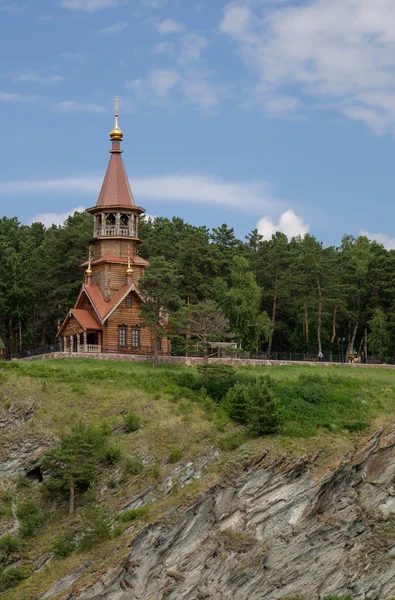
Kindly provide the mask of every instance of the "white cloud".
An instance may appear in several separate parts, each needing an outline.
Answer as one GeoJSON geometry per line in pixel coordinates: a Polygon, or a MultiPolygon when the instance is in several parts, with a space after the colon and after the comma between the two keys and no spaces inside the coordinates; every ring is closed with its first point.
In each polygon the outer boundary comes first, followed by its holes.
{"type": "Polygon", "coordinates": [[[176,70],[172,69],[155,69],[151,71],[149,79],[149,84],[156,96],[163,97],[168,95],[170,91],[180,80],[180,75],[176,70]]]}
{"type": "Polygon", "coordinates": [[[68,217],[74,214],[74,212],[81,212],[85,210],[85,206],[78,206],[69,211],[62,213],[44,213],[38,214],[31,219],[30,223],[38,222],[42,223],[45,227],[49,227],[53,225],[59,226],[63,224],[68,217]]]}
{"type": "Polygon", "coordinates": [[[202,52],[206,49],[208,45],[208,41],[203,37],[193,32],[191,32],[182,36],[180,42],[180,57],[179,59],[182,63],[199,60],[202,52]]]}
{"type": "Polygon", "coordinates": [[[219,31],[233,39],[244,62],[256,76],[256,82],[251,91],[249,100],[257,105],[270,116],[280,116],[288,112],[300,112],[302,105],[308,110],[311,106],[334,109],[350,119],[361,121],[378,134],[389,132],[395,134],[395,3],[390,0],[311,0],[295,3],[248,2],[237,0],[226,5],[219,31]]]}
{"type": "Polygon", "coordinates": [[[74,11],[80,11],[84,12],[93,13],[99,10],[107,8],[111,8],[119,6],[125,4],[125,0],[63,0],[59,3],[61,7],[74,11]]]}
{"type": "Polygon", "coordinates": [[[38,83],[46,85],[51,85],[59,83],[65,79],[65,77],[58,75],[46,75],[33,71],[26,71],[14,77],[13,81],[22,82],[31,82],[38,83]]]}
{"type": "Polygon", "coordinates": [[[184,69],[178,70],[170,68],[171,69],[155,69],[151,70],[147,77],[130,81],[126,83],[126,87],[131,90],[135,101],[156,106],[160,106],[173,109],[177,101],[193,105],[204,111],[211,111],[217,107],[221,97],[227,93],[228,89],[225,85],[217,84],[209,79],[207,73],[203,71],[184,69]]]}
{"type": "Polygon", "coordinates": [[[365,236],[371,240],[383,245],[387,250],[395,250],[395,237],[390,237],[389,235],[380,233],[370,233],[366,231],[361,231],[358,235],[365,236]]]}
{"type": "Polygon", "coordinates": [[[157,28],[160,34],[164,35],[172,33],[181,33],[184,29],[184,28],[183,24],[173,19],[168,18],[158,23],[158,24],[157,28]]]}
{"type": "Polygon", "coordinates": [[[107,108],[103,106],[92,103],[82,103],[74,101],[62,101],[55,104],[55,109],[64,112],[79,112],[98,113],[102,113],[107,112],[107,108]]]}
{"type": "MultiPolygon", "coordinates": [[[[216,205],[240,210],[242,208],[258,215],[262,211],[270,212],[284,205],[282,201],[271,194],[270,187],[263,181],[230,181],[202,174],[171,174],[162,176],[132,177],[131,182],[134,196],[140,200],[189,203],[199,205],[216,205]]],[[[70,177],[54,179],[9,181],[0,182],[0,196],[16,196],[26,194],[75,194],[93,196],[99,193],[102,181],[102,176],[91,176],[89,177],[70,177]]]]}
{"type": "Polygon", "coordinates": [[[170,42],[160,42],[155,45],[152,49],[152,53],[159,54],[168,54],[172,56],[174,55],[175,51],[175,44],[170,42]]]}
{"type": "Polygon", "coordinates": [[[37,97],[32,95],[15,94],[15,93],[0,92],[0,102],[8,102],[27,103],[32,102],[37,100],[37,97]]]}
{"type": "Polygon", "coordinates": [[[100,29],[100,33],[106,35],[115,35],[122,32],[123,31],[128,27],[128,23],[121,21],[118,22],[100,29]]]}
{"type": "Polygon", "coordinates": [[[277,223],[276,223],[269,217],[264,217],[259,220],[257,224],[257,228],[260,235],[262,235],[265,240],[269,240],[277,232],[282,232],[290,239],[294,237],[306,235],[310,230],[310,226],[304,223],[303,219],[295,214],[293,210],[289,209],[281,215],[277,223]]]}
{"type": "Polygon", "coordinates": [[[0,7],[0,13],[5,12],[9,14],[16,14],[25,11],[27,7],[26,5],[22,5],[15,3],[10,3],[0,7]]]}

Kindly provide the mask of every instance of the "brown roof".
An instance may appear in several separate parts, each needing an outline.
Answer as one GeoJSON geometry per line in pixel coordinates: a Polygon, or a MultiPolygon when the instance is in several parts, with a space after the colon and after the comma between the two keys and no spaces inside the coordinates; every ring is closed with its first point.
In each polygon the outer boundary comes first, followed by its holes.
{"type": "MultiPolygon", "coordinates": [[[[141,299],[142,297],[138,289],[134,283],[128,284],[121,287],[111,299],[108,303],[104,298],[100,290],[96,284],[88,285],[85,284],[81,291],[86,293],[97,313],[102,323],[108,318],[113,311],[128,294],[129,292],[134,291],[141,299]]],[[[76,304],[77,306],[81,295],[81,293],[76,304]]]]}
{"type": "MultiPolygon", "coordinates": [[[[106,263],[117,263],[126,265],[128,261],[127,258],[123,258],[116,255],[115,253],[109,252],[96,259],[92,260],[90,264],[95,265],[106,263]]],[[[145,266],[149,264],[146,260],[139,256],[135,255],[131,257],[132,263],[138,265],[143,265],[145,266]]],[[[86,260],[80,267],[84,267],[89,263],[86,260]]]]}
{"type": "Polygon", "coordinates": [[[136,206],[130,187],[124,166],[121,154],[117,152],[113,152],[111,155],[96,207],[108,207],[123,206],[129,208],[136,206]]]}
{"type": "Polygon", "coordinates": [[[101,330],[102,328],[94,316],[89,310],[83,309],[78,309],[72,308],[71,312],[82,327],[85,329],[101,330]]]}

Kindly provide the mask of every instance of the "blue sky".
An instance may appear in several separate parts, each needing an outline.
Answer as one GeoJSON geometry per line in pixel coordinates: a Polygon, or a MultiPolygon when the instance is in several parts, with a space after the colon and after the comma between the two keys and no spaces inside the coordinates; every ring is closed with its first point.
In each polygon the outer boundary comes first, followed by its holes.
{"type": "Polygon", "coordinates": [[[192,223],[213,227],[225,222],[242,238],[257,225],[266,238],[278,228],[290,236],[309,231],[328,244],[339,244],[342,234],[366,232],[389,247],[395,247],[395,3],[382,0],[145,0],[0,0],[1,55],[0,108],[1,146],[0,215],[15,216],[27,224],[39,216],[45,223],[59,222],[76,208],[95,205],[108,160],[108,133],[113,123],[113,96],[120,95],[120,124],[124,131],[123,157],[135,198],[151,215],[180,216],[192,223]]]}

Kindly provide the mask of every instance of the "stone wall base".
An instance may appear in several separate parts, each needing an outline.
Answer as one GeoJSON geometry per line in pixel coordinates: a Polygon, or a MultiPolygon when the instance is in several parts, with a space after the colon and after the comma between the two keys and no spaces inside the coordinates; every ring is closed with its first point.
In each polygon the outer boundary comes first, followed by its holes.
{"type": "MultiPolygon", "coordinates": [[[[359,363],[354,364],[321,362],[270,360],[226,358],[210,358],[206,361],[210,364],[221,364],[237,366],[261,366],[265,367],[270,366],[295,365],[320,366],[333,366],[357,368],[380,368],[395,369],[395,365],[380,364],[376,365],[359,363]]],[[[152,362],[152,357],[148,355],[118,354],[114,353],[71,353],[56,352],[19,359],[23,361],[29,361],[64,358],[86,358],[104,360],[117,360],[127,362],[152,362]]],[[[159,364],[184,364],[187,366],[195,366],[204,364],[204,359],[200,357],[189,357],[159,356],[158,359],[159,364]]]]}

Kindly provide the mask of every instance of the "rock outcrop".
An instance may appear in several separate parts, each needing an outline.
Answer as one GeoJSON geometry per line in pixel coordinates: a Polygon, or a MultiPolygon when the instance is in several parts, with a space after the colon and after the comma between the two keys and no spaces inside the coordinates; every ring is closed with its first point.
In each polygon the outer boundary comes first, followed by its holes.
{"type": "MultiPolygon", "coordinates": [[[[350,594],[357,599],[383,600],[395,595],[395,429],[379,431],[363,448],[334,467],[321,472],[320,461],[313,456],[290,465],[285,459],[270,465],[266,457],[236,475],[223,477],[220,482],[200,496],[184,513],[176,512],[140,532],[125,550],[126,558],[116,570],[112,569],[89,584],[63,594],[64,600],[198,600],[275,600],[299,594],[305,599],[314,600],[330,594],[350,594]]],[[[45,593],[48,599],[61,590],[55,587],[45,593]]]]}

